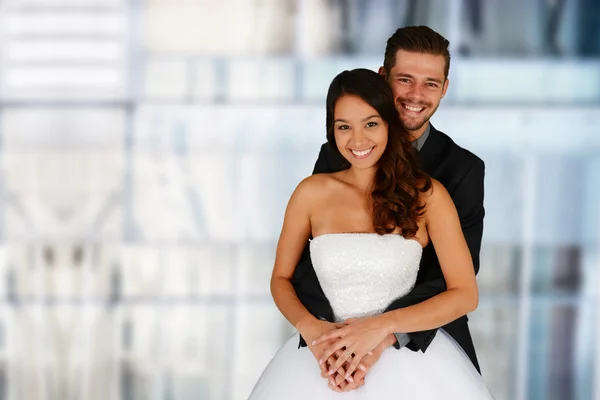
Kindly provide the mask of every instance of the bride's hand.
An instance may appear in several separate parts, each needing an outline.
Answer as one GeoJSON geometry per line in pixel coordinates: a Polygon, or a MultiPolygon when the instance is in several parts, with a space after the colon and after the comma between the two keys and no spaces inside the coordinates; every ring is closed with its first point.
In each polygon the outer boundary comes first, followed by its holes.
{"type": "Polygon", "coordinates": [[[313,346],[320,346],[328,343],[328,347],[323,352],[319,361],[321,364],[338,350],[342,350],[342,354],[329,370],[330,376],[341,367],[344,363],[349,362],[346,372],[345,378],[351,377],[358,367],[362,358],[373,351],[377,346],[381,344],[388,334],[382,327],[380,319],[376,316],[363,318],[341,328],[322,334],[310,344],[313,346]]]}
{"type": "MultiPolygon", "coordinates": [[[[322,341],[320,344],[312,344],[313,341],[324,334],[332,332],[344,326],[343,324],[337,324],[326,321],[311,319],[311,320],[299,322],[296,328],[305,340],[310,350],[313,354],[316,360],[320,360],[325,349],[335,343],[335,340],[322,341]]],[[[324,359],[329,361],[319,363],[322,372],[325,376],[329,376],[327,364],[334,364],[337,360],[335,359],[333,354],[324,359]]],[[[345,372],[342,367],[335,370],[341,370],[342,375],[346,376],[345,372]]],[[[329,383],[335,383],[334,379],[330,376],[329,383]]]]}

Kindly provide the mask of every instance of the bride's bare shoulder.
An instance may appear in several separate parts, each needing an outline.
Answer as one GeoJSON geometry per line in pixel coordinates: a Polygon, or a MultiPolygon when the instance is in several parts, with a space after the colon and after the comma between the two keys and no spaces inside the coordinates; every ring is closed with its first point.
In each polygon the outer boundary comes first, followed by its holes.
{"type": "Polygon", "coordinates": [[[312,175],[302,180],[298,186],[302,190],[311,192],[316,191],[321,191],[325,189],[330,188],[340,182],[338,178],[337,178],[336,174],[324,173],[312,175]]]}
{"type": "Polygon", "coordinates": [[[293,195],[308,201],[316,201],[321,200],[333,191],[340,183],[340,182],[336,174],[323,173],[321,174],[314,174],[302,180],[298,185],[293,195]]]}
{"type": "Polygon", "coordinates": [[[426,190],[420,193],[420,198],[421,204],[425,206],[425,211],[428,215],[431,211],[443,209],[444,210],[450,206],[455,206],[446,188],[442,183],[435,179],[431,178],[431,186],[426,190]]]}

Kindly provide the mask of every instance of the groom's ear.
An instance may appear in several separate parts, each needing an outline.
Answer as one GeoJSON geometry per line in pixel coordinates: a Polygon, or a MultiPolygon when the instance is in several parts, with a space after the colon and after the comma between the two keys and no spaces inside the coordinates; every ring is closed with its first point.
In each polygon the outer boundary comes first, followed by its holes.
{"type": "Polygon", "coordinates": [[[447,91],[449,84],[449,78],[446,78],[446,80],[443,85],[442,91],[442,95],[441,98],[445,98],[444,97],[447,91]]]}
{"type": "Polygon", "coordinates": [[[378,74],[382,76],[385,80],[386,76],[386,72],[385,67],[381,66],[380,65],[378,72],[378,74]]]}

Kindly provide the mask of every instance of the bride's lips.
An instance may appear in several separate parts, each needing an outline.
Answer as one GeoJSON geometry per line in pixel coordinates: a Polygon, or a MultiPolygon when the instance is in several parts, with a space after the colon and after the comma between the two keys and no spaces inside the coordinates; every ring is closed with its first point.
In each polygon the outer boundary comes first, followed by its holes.
{"type": "Polygon", "coordinates": [[[375,146],[369,148],[360,150],[349,149],[353,157],[357,159],[364,159],[368,157],[372,152],[375,146]]]}

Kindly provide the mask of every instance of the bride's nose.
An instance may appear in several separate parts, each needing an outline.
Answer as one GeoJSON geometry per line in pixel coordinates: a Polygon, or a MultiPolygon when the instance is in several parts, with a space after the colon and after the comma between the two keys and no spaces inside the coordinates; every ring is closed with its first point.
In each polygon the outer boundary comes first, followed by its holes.
{"type": "Polygon", "coordinates": [[[350,144],[360,149],[360,147],[364,145],[367,141],[366,135],[362,129],[353,129],[352,134],[350,141],[350,144]]]}

